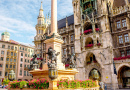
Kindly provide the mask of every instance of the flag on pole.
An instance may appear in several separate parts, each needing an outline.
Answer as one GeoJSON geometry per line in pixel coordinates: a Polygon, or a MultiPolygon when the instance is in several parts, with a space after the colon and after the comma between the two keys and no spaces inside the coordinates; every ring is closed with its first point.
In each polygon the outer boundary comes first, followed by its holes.
{"type": "Polygon", "coordinates": [[[115,74],[117,75],[117,73],[114,61],[113,61],[114,73],[115,74]]]}

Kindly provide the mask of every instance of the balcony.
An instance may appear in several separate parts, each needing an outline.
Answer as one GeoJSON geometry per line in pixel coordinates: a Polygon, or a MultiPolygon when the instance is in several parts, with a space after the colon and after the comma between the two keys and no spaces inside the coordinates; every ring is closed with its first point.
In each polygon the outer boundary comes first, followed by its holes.
{"type": "MultiPolygon", "coordinates": [[[[84,33],[85,34],[89,34],[93,32],[92,29],[87,29],[89,30],[85,30],[84,33]]],[[[101,30],[99,28],[95,28],[96,33],[97,32],[101,30]]]]}
{"type": "Polygon", "coordinates": [[[114,17],[115,16],[126,12],[130,10],[130,5],[124,5],[126,6],[121,6],[114,9],[113,9],[112,13],[114,17]]]}
{"type": "Polygon", "coordinates": [[[89,36],[86,40],[85,45],[85,49],[88,49],[93,48],[94,44],[93,39],[90,37],[89,36]]]}
{"type": "Polygon", "coordinates": [[[122,57],[115,58],[117,57],[113,58],[113,59],[115,63],[121,63],[126,62],[130,62],[130,55],[122,57]]]}

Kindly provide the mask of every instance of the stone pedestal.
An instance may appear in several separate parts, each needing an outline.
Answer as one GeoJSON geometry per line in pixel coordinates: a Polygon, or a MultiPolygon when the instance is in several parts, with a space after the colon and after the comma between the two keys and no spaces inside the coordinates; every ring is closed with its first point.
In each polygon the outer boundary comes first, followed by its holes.
{"type": "MultiPolygon", "coordinates": [[[[65,65],[63,65],[62,60],[62,54],[61,56],[62,52],[61,54],[61,49],[63,41],[63,40],[58,38],[61,36],[57,36],[53,37],[44,41],[45,44],[46,42],[46,52],[48,52],[48,48],[50,48],[50,47],[54,49],[56,52],[60,52],[60,53],[57,57],[57,68],[61,70],[65,70],[65,65]]],[[[46,60],[47,60],[47,59],[46,58],[46,60]]]]}
{"type": "Polygon", "coordinates": [[[47,89],[52,90],[57,90],[58,89],[57,85],[57,81],[55,80],[51,81],[49,81],[49,88],[47,89]]]}

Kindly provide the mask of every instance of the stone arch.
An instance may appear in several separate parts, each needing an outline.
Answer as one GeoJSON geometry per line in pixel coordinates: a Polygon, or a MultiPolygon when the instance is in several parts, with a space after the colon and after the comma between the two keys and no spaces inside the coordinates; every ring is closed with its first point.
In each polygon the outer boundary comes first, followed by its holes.
{"type": "Polygon", "coordinates": [[[118,72],[117,76],[119,88],[130,88],[129,86],[130,80],[129,82],[130,78],[130,73],[129,75],[130,71],[130,65],[128,64],[122,64],[118,67],[117,71],[118,69],[118,72]]]}
{"type": "Polygon", "coordinates": [[[123,63],[121,64],[116,68],[117,72],[124,66],[130,67],[130,64],[126,63],[123,63]]]}
{"type": "Polygon", "coordinates": [[[87,37],[89,38],[86,38],[85,43],[85,49],[90,48],[92,48],[94,44],[94,42],[92,38],[91,37],[87,37]]]}
{"type": "Polygon", "coordinates": [[[98,62],[101,67],[101,68],[105,68],[104,67],[102,63],[99,59],[99,58],[97,60],[97,57],[99,57],[98,55],[100,55],[95,52],[87,52],[85,55],[85,59],[84,66],[85,66],[87,62],[86,61],[86,57],[90,55],[91,53],[94,54],[97,62],[97,64],[98,62]]]}

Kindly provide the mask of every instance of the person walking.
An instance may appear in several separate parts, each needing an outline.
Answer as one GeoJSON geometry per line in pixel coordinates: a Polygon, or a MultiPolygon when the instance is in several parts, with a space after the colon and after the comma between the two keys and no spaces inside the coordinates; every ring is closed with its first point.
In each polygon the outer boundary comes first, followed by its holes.
{"type": "Polygon", "coordinates": [[[99,84],[100,86],[100,90],[104,90],[104,82],[100,82],[99,84]]]}

